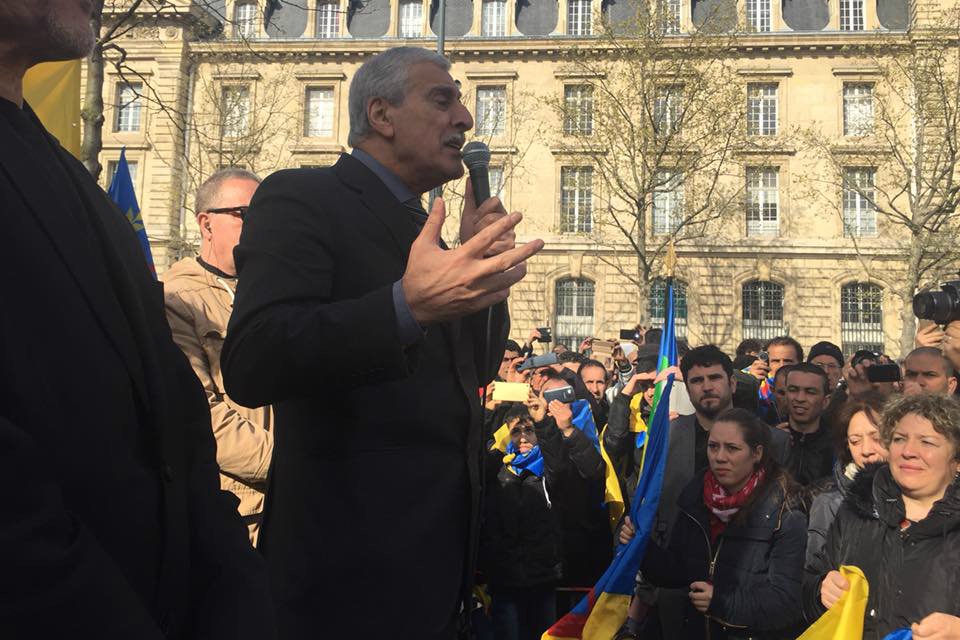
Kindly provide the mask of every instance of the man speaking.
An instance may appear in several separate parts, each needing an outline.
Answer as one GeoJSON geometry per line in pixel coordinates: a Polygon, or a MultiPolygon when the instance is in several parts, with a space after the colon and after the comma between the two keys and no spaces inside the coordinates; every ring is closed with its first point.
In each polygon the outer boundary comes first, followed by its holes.
{"type": "Polygon", "coordinates": [[[430,189],[463,175],[460,150],[473,123],[444,57],[422,48],[391,48],[368,61],[355,73],[349,97],[351,155],[343,154],[333,168],[279,171],[264,181],[254,197],[235,256],[240,283],[221,361],[228,394],[247,406],[275,405],[276,425],[274,460],[260,545],[268,561],[281,638],[453,638],[457,635],[461,602],[469,589],[478,523],[481,447],[479,388],[495,376],[510,323],[505,302],[510,287],[525,275],[524,262],[544,246],[539,240],[515,248],[513,230],[522,216],[507,213],[495,197],[475,207],[468,192],[461,222],[459,247],[447,251],[439,238],[446,211],[438,199],[427,217],[419,198],[430,189]]]}

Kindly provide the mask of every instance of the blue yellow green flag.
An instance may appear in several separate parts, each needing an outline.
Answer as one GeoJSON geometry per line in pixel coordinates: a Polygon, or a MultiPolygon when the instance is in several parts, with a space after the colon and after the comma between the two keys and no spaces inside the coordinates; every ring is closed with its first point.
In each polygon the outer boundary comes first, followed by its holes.
{"type": "Polygon", "coordinates": [[[124,213],[132,226],[139,240],[149,267],[152,273],[156,276],[156,272],[148,239],[135,192],[128,164],[125,155],[125,149],[122,149],[115,173],[112,177],[107,194],[117,205],[120,210],[124,213]]]}

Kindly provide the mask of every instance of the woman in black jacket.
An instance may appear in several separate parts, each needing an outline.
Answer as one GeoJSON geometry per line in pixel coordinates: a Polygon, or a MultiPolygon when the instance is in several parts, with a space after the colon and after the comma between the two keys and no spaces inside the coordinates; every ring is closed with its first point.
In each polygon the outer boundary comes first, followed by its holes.
{"type": "Polygon", "coordinates": [[[552,488],[568,462],[559,431],[551,422],[545,421],[536,425],[523,403],[512,403],[505,418],[510,437],[506,453],[491,447],[487,457],[487,482],[483,525],[481,529],[480,567],[486,577],[492,600],[491,610],[496,640],[531,640],[538,637],[556,618],[554,590],[561,576],[562,548],[559,517],[551,499],[552,488]]]}
{"type": "Polygon", "coordinates": [[[875,392],[871,392],[859,398],[849,398],[840,405],[831,421],[833,430],[834,446],[837,456],[832,477],[822,481],[811,492],[814,496],[809,512],[808,538],[805,562],[810,563],[817,553],[823,546],[829,529],[858,472],[868,465],[886,460],[888,454],[880,438],[879,423],[885,397],[875,392]]]}
{"type": "Polygon", "coordinates": [[[894,630],[912,627],[913,638],[960,638],[960,483],[956,478],[960,472],[960,404],[948,397],[933,395],[919,395],[897,399],[885,409],[881,424],[881,436],[889,451],[889,463],[868,466],[858,474],[828,533],[826,542],[807,567],[804,582],[804,610],[810,624],[838,601],[849,585],[837,570],[842,564],[861,568],[869,585],[863,638],[882,638],[894,630]]]}
{"type": "MultiPolygon", "coordinates": [[[[745,409],[732,409],[718,416],[708,438],[709,468],[697,474],[678,499],[679,514],[666,549],[649,542],[641,570],[645,579],[658,586],[690,589],[682,637],[687,639],[710,638],[794,638],[803,618],[796,604],[800,597],[806,539],[806,516],[793,506],[799,504],[798,488],[778,464],[770,448],[770,428],[745,409]]],[[[633,532],[626,526],[620,541],[628,541],[633,532]]]]}

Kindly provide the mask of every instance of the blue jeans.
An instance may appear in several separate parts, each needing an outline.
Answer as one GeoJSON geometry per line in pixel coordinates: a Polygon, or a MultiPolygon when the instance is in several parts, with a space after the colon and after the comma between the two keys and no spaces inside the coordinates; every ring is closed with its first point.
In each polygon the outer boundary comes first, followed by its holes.
{"type": "Polygon", "coordinates": [[[512,589],[491,589],[491,615],[493,623],[495,640],[539,640],[541,636],[556,620],[556,607],[554,586],[550,584],[526,588],[512,589]]]}

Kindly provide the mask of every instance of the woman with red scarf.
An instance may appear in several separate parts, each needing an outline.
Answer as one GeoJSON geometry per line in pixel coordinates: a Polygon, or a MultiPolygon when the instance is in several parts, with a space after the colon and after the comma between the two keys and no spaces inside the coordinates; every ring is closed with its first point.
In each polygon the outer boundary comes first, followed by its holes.
{"type": "MultiPolygon", "coordinates": [[[[795,638],[803,622],[800,606],[807,523],[798,498],[796,485],[778,464],[770,449],[770,429],[747,410],[733,409],[719,415],[707,439],[709,467],[696,475],[678,499],[679,513],[666,550],[649,541],[641,572],[655,586],[690,589],[682,637],[688,639],[795,638]]],[[[633,531],[626,527],[620,540],[629,539],[633,531]]]]}

